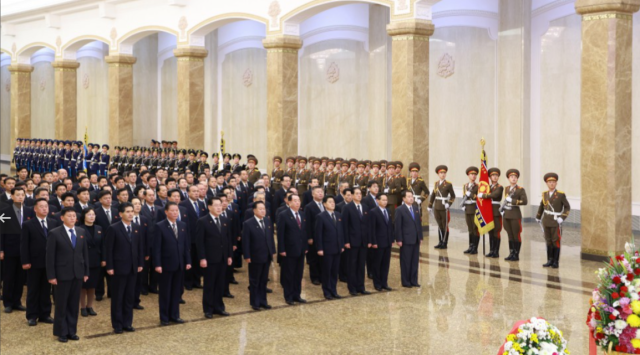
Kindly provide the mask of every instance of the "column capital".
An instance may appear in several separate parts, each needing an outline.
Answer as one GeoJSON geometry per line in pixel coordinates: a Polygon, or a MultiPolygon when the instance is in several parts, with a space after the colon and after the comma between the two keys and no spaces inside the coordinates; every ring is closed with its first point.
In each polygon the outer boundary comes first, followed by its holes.
{"type": "Polygon", "coordinates": [[[137,58],[131,55],[127,55],[120,54],[116,55],[111,55],[105,56],[105,60],[109,65],[110,66],[131,66],[136,63],[137,59],[137,58]]]}
{"type": "Polygon", "coordinates": [[[188,46],[190,47],[180,47],[173,50],[174,56],[182,60],[202,60],[208,56],[208,50],[202,47],[188,46]]]}
{"type": "Polygon", "coordinates": [[[29,73],[33,72],[34,68],[33,66],[26,64],[12,64],[8,66],[8,68],[9,72],[14,73],[29,73]]]}
{"type": "Polygon", "coordinates": [[[640,0],[577,0],[575,4],[576,12],[581,15],[606,12],[613,12],[631,14],[637,12],[640,8],[640,0]]]}
{"type": "Polygon", "coordinates": [[[56,69],[56,70],[71,71],[76,71],[76,70],[80,65],[80,63],[74,60],[56,60],[52,62],[51,63],[52,67],[56,69]]]}
{"type": "Polygon", "coordinates": [[[302,41],[299,36],[289,35],[276,35],[272,36],[269,36],[263,40],[263,47],[269,51],[273,50],[284,51],[288,50],[293,52],[297,52],[302,46],[302,41]]]}
{"type": "Polygon", "coordinates": [[[389,23],[387,26],[387,32],[390,36],[395,37],[398,39],[406,38],[404,39],[413,39],[409,37],[427,37],[431,36],[434,32],[435,27],[432,22],[428,20],[414,19],[409,20],[397,21],[389,23]]]}

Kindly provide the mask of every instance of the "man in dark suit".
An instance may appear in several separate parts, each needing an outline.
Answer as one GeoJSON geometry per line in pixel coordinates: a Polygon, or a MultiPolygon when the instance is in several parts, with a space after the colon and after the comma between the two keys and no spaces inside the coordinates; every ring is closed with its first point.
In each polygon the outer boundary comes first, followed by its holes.
{"type": "Polygon", "coordinates": [[[87,208],[90,207],[90,193],[88,189],[84,187],[80,187],[77,191],[77,196],[78,200],[79,201],[74,204],[74,208],[76,211],[78,217],[82,215],[83,211],[87,208]]]}
{"type": "MultiPolygon", "coordinates": [[[[167,201],[173,202],[179,205],[179,211],[178,219],[177,220],[185,223],[188,229],[192,228],[189,224],[188,211],[186,207],[180,206],[180,202],[181,202],[180,198],[181,194],[180,190],[176,189],[173,189],[168,192],[167,201]]],[[[157,221],[159,222],[167,218],[165,212],[164,208],[159,208],[157,211],[158,216],[157,217],[157,221]]]]}
{"type": "Polygon", "coordinates": [[[26,273],[22,266],[20,251],[21,245],[21,233],[25,223],[33,217],[33,210],[23,205],[25,193],[22,187],[14,187],[11,191],[10,205],[5,205],[0,214],[8,218],[0,235],[0,260],[3,260],[3,283],[2,288],[4,312],[9,314],[14,310],[25,311],[26,309],[21,303],[23,289],[26,279],[26,273]]]}
{"type": "Polygon", "coordinates": [[[27,305],[26,316],[29,326],[37,325],[38,318],[41,322],[52,324],[54,319],[51,316],[51,287],[48,281],[46,273],[46,244],[49,231],[60,225],[61,221],[48,217],[48,200],[44,199],[37,199],[34,208],[36,218],[31,219],[23,224],[21,239],[21,256],[22,268],[27,271],[27,305]]]}
{"type": "Polygon", "coordinates": [[[419,252],[420,244],[423,238],[421,219],[418,208],[413,206],[414,199],[411,191],[404,190],[401,194],[403,204],[395,209],[394,232],[395,238],[400,249],[401,282],[403,287],[421,287],[418,282],[419,252]]]}
{"type": "Polygon", "coordinates": [[[76,211],[72,208],[63,208],[62,213],[62,225],[51,230],[47,238],[46,251],[46,273],[50,284],[54,286],[55,312],[53,330],[53,334],[58,337],[59,341],[64,343],[70,340],[78,341],[77,324],[81,289],[83,281],[87,281],[89,274],[89,261],[88,246],[85,239],[85,231],[81,228],[75,227],[76,219],[76,211]]]}
{"type": "MultiPolygon", "coordinates": [[[[377,180],[370,180],[367,184],[367,191],[366,195],[362,200],[362,204],[367,207],[364,208],[369,211],[378,206],[376,197],[379,193],[379,186],[377,180]]],[[[367,254],[367,259],[366,263],[367,269],[367,274],[369,278],[373,278],[373,275],[371,271],[373,268],[373,260],[375,252],[371,250],[367,254]]]]}
{"type": "MultiPolygon", "coordinates": [[[[148,244],[150,244],[149,239],[153,238],[150,222],[145,216],[141,215],[142,206],[142,202],[139,197],[135,197],[131,200],[134,210],[133,218],[132,222],[140,227],[140,236],[144,259],[143,264],[143,270],[138,273],[135,286],[134,309],[139,310],[143,310],[144,308],[141,304],[140,296],[142,292],[143,274],[150,258],[148,244]]],[[[145,274],[148,281],[148,268],[145,274]]]]}
{"type": "Polygon", "coordinates": [[[11,192],[15,187],[16,183],[16,179],[12,177],[6,177],[4,181],[4,191],[5,192],[0,195],[0,202],[5,202],[5,203],[9,202],[10,199],[11,201],[11,192]]]}
{"type": "MultiPolygon", "coordinates": [[[[95,210],[96,216],[95,224],[99,225],[106,234],[106,231],[111,225],[120,221],[120,216],[117,209],[112,206],[112,196],[111,192],[107,190],[103,190],[98,195],[98,202],[99,206],[96,206],[95,210]]],[[[101,274],[96,289],[96,300],[100,302],[103,298],[105,293],[105,284],[104,280],[106,277],[108,290],[108,296],[111,297],[111,277],[106,273],[106,269],[104,267],[100,270],[101,274]]]]}
{"type": "Polygon", "coordinates": [[[280,207],[284,204],[285,197],[286,193],[289,189],[291,186],[291,177],[288,175],[284,175],[281,183],[282,187],[278,190],[275,193],[273,203],[273,208],[277,210],[280,207]]]}
{"type": "Polygon", "coordinates": [[[111,310],[111,321],[115,334],[120,334],[124,331],[131,332],[136,330],[132,327],[135,290],[135,285],[138,273],[142,270],[144,262],[143,247],[141,240],[140,227],[132,222],[134,213],[133,206],[128,202],[119,204],[119,213],[121,221],[111,225],[106,231],[105,246],[105,257],[107,274],[112,277],[111,285],[112,289],[111,310]]]}
{"type": "Polygon", "coordinates": [[[322,257],[322,287],[325,298],[329,300],[343,298],[337,292],[336,288],[338,277],[338,272],[340,260],[340,255],[344,250],[344,228],[341,214],[335,211],[335,201],[333,196],[325,196],[323,199],[323,206],[325,211],[316,216],[314,242],[318,251],[318,255],[322,257]]]}
{"type": "Polygon", "coordinates": [[[145,201],[142,206],[140,214],[147,219],[149,223],[149,227],[147,239],[146,252],[149,256],[149,260],[145,260],[145,266],[142,273],[141,293],[146,296],[149,292],[153,293],[157,293],[157,273],[153,272],[153,256],[154,258],[153,246],[158,213],[158,206],[155,206],[155,191],[150,188],[145,191],[145,201]]]}
{"type": "Polygon", "coordinates": [[[370,294],[365,289],[364,279],[366,258],[368,250],[371,246],[369,239],[368,221],[369,217],[369,210],[361,203],[362,199],[362,190],[358,187],[352,189],[353,191],[353,201],[345,206],[342,211],[343,221],[345,231],[344,235],[345,239],[345,248],[347,256],[347,262],[348,290],[353,297],[359,293],[364,294],[370,294]]]}
{"type": "MultiPolygon", "coordinates": [[[[230,224],[230,233],[232,241],[233,252],[232,259],[235,259],[237,253],[242,253],[242,249],[240,247],[240,242],[242,230],[242,222],[240,219],[240,215],[236,204],[229,204],[229,199],[226,194],[232,188],[225,187],[219,197],[222,203],[222,217],[227,218],[230,224]]],[[[229,284],[238,284],[233,274],[234,272],[234,266],[232,263],[232,267],[226,268],[225,287],[223,296],[229,298],[235,298],[230,292],[229,284]]]]}
{"type": "MultiPolygon", "coordinates": [[[[196,244],[196,226],[198,219],[204,216],[208,212],[204,204],[198,200],[198,187],[192,184],[188,189],[188,198],[180,203],[180,207],[183,207],[187,212],[189,229],[190,233],[190,240],[191,260],[199,260],[198,257],[195,242],[196,244]]],[[[199,263],[194,263],[189,271],[185,273],[185,288],[190,291],[194,288],[202,288],[200,277],[201,276],[200,272],[199,263]]]]}
{"type": "Polygon", "coordinates": [[[208,207],[209,213],[203,216],[197,221],[196,232],[196,240],[198,259],[204,275],[203,306],[203,310],[206,318],[212,318],[214,313],[226,316],[230,315],[225,310],[225,306],[223,300],[223,295],[225,287],[226,271],[232,264],[233,243],[230,220],[221,216],[222,210],[222,203],[218,197],[213,197],[208,200],[208,207]]]}
{"type": "Polygon", "coordinates": [[[49,203],[53,205],[60,210],[62,209],[62,201],[61,199],[63,194],[67,192],[67,187],[63,184],[59,184],[55,186],[54,190],[54,194],[50,199],[49,203]]]}
{"type": "Polygon", "coordinates": [[[372,248],[368,251],[373,253],[373,257],[369,269],[371,271],[374,287],[378,292],[384,289],[389,291],[393,290],[387,284],[391,253],[391,247],[394,241],[393,230],[393,223],[386,208],[388,201],[386,194],[376,194],[377,206],[370,210],[370,232],[372,248]]]}
{"type": "Polygon", "coordinates": [[[277,225],[278,247],[278,252],[281,258],[281,282],[284,292],[284,297],[287,304],[292,305],[296,302],[303,303],[307,301],[301,298],[301,286],[304,269],[304,261],[308,246],[306,219],[300,213],[300,198],[296,195],[289,195],[287,199],[290,209],[278,215],[277,225]]]}
{"type": "Polygon", "coordinates": [[[261,308],[268,309],[272,308],[267,302],[267,283],[270,264],[276,251],[273,235],[273,227],[268,217],[266,217],[266,207],[264,203],[260,201],[256,201],[253,206],[254,218],[244,222],[242,236],[244,257],[249,265],[249,273],[250,303],[253,309],[257,311],[261,308]]]}
{"type": "Polygon", "coordinates": [[[317,285],[321,285],[322,273],[322,259],[317,252],[317,243],[315,239],[315,231],[316,219],[319,214],[325,210],[322,202],[324,197],[324,190],[320,187],[315,187],[312,189],[313,201],[304,207],[304,213],[306,221],[307,237],[309,240],[309,244],[307,256],[307,263],[309,266],[309,274],[312,284],[317,285]]]}
{"type": "Polygon", "coordinates": [[[190,248],[189,236],[186,223],[177,220],[181,210],[175,202],[170,201],[164,206],[166,218],[157,224],[153,249],[154,255],[152,259],[155,270],[159,275],[159,304],[161,325],[166,326],[171,321],[178,323],[185,323],[180,317],[179,306],[183,288],[183,269],[191,269],[190,248]]]}

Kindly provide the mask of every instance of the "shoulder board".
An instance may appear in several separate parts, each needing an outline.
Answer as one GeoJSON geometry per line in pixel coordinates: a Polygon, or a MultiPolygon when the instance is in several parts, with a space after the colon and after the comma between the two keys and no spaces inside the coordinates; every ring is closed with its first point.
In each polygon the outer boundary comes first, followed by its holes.
{"type": "Polygon", "coordinates": [[[451,184],[451,182],[446,180],[444,181],[448,184],[451,184]]]}
{"type": "Polygon", "coordinates": [[[558,190],[556,192],[560,194],[566,194],[562,191],[558,190]]]}
{"type": "Polygon", "coordinates": [[[523,187],[519,186],[518,185],[518,189],[523,189],[523,187]]]}
{"type": "Polygon", "coordinates": [[[417,181],[424,181],[423,178],[418,178],[417,181]]]}

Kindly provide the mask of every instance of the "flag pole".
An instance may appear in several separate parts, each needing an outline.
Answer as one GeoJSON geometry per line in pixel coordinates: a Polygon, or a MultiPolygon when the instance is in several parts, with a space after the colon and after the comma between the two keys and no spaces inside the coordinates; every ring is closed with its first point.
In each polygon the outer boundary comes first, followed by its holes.
{"type": "MultiPolygon", "coordinates": [[[[483,256],[486,255],[486,233],[483,233],[482,237],[483,249],[483,256]]],[[[486,142],[484,138],[485,137],[482,137],[480,142],[483,153],[484,151],[484,147],[486,142]]],[[[483,155],[484,157],[484,154],[483,155]]]]}

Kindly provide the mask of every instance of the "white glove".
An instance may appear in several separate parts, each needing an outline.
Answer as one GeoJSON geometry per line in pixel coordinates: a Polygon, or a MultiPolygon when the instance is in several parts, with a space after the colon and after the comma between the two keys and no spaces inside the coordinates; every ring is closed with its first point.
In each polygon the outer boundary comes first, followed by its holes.
{"type": "Polygon", "coordinates": [[[564,220],[563,221],[563,217],[562,219],[561,217],[557,219],[558,224],[562,224],[564,220]]]}
{"type": "Polygon", "coordinates": [[[430,213],[432,212],[432,208],[427,208],[429,214],[430,213]]]}
{"type": "Polygon", "coordinates": [[[539,223],[541,222],[541,220],[537,218],[536,217],[536,222],[539,223]]]}
{"type": "Polygon", "coordinates": [[[511,203],[512,201],[511,195],[510,197],[509,195],[506,199],[507,202],[511,203]]]}
{"type": "Polygon", "coordinates": [[[467,197],[470,197],[471,193],[471,191],[467,191],[466,194],[467,197]]]}
{"type": "Polygon", "coordinates": [[[385,188],[384,191],[384,193],[389,193],[389,188],[385,188]]]}
{"type": "Polygon", "coordinates": [[[449,203],[445,203],[445,208],[448,209],[450,208],[450,204],[449,203]]]}

